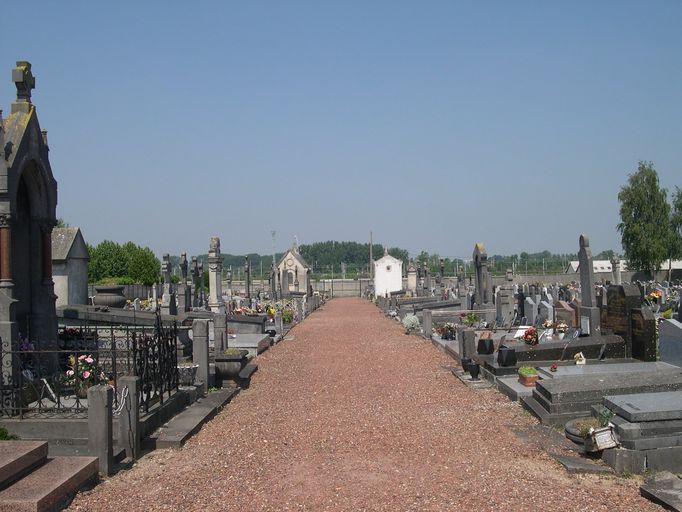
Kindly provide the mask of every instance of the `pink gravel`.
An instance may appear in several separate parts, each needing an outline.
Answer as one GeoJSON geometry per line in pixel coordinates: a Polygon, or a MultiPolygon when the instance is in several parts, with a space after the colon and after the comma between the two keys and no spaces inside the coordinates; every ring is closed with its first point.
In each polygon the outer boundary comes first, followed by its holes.
{"type": "Polygon", "coordinates": [[[68,510],[91,511],[293,510],[398,511],[446,510],[507,511],[536,509],[565,511],[645,511],[662,509],[639,496],[639,479],[610,476],[571,476],[534,442],[514,433],[535,426],[538,422],[494,390],[470,390],[446,369],[454,362],[423,339],[405,335],[399,324],[384,317],[374,305],[361,299],[334,299],[290,332],[294,340],[282,342],[258,358],[259,369],[248,390],[244,391],[180,450],[159,450],[142,458],[131,470],[123,471],[74,499],[68,510]]]}

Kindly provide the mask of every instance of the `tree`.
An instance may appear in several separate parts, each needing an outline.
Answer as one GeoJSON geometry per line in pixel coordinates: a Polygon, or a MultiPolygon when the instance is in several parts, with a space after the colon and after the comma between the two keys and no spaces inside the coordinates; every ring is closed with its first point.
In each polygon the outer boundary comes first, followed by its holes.
{"type": "Polygon", "coordinates": [[[668,244],[670,262],[668,270],[668,280],[671,280],[672,268],[672,260],[682,258],[682,190],[677,186],[672,199],[672,206],[670,214],[670,221],[669,246],[668,244]]]}
{"type": "Polygon", "coordinates": [[[670,207],[667,201],[667,190],[660,188],[658,175],[651,162],[640,161],[637,172],[629,175],[628,184],[623,186],[618,194],[621,221],[617,227],[621,234],[621,241],[628,264],[628,268],[641,270],[646,272],[653,277],[655,271],[668,256],[670,248],[670,207]]]}
{"type": "Polygon", "coordinates": [[[66,228],[70,227],[69,223],[66,222],[62,219],[64,218],[58,218],[56,222],[56,226],[54,227],[61,228],[66,228]]]}
{"type": "Polygon", "coordinates": [[[115,278],[127,276],[127,259],[125,253],[120,245],[112,241],[104,240],[95,247],[88,246],[90,256],[89,269],[89,281],[96,282],[106,278],[115,278]]]}
{"type": "Polygon", "coordinates": [[[151,285],[160,281],[160,262],[153,252],[147,247],[142,247],[138,246],[132,242],[127,242],[123,247],[127,261],[127,275],[136,283],[141,283],[147,285],[151,285]]]}

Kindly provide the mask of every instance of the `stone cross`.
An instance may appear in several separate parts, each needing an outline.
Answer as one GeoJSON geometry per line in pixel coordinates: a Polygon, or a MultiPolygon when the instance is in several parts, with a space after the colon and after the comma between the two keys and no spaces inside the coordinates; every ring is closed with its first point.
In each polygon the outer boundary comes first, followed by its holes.
{"type": "Polygon", "coordinates": [[[245,277],[246,297],[251,299],[251,270],[249,258],[248,256],[245,256],[245,260],[244,269],[245,277]]]}
{"type": "Polygon", "coordinates": [[[578,254],[580,273],[580,278],[582,297],[582,307],[596,307],[596,298],[595,294],[593,260],[588,238],[585,234],[581,234],[579,241],[580,249],[578,254]]]}
{"type": "Polygon", "coordinates": [[[187,284],[188,269],[188,262],[186,253],[182,253],[180,259],[180,263],[179,265],[181,270],[182,278],[182,282],[183,284],[187,284]]]}
{"type": "Polygon", "coordinates": [[[621,263],[619,257],[614,255],[611,259],[612,270],[613,280],[613,284],[618,285],[622,284],[621,263]]]}
{"type": "Polygon", "coordinates": [[[35,79],[31,71],[31,66],[30,62],[24,61],[16,61],[16,67],[12,71],[12,80],[15,84],[17,91],[17,101],[31,103],[31,92],[35,87],[35,79]]]}
{"type": "Polygon", "coordinates": [[[163,254],[163,260],[161,266],[161,272],[163,277],[163,281],[164,285],[170,284],[171,280],[171,269],[170,258],[169,254],[163,254]]]}

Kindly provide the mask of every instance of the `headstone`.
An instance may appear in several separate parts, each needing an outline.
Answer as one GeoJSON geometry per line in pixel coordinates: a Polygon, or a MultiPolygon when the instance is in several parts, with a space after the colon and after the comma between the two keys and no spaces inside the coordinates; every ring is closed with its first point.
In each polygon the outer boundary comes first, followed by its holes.
{"type": "Polygon", "coordinates": [[[245,258],[244,270],[245,278],[245,295],[249,300],[251,297],[251,270],[250,261],[248,255],[245,258]]]}
{"type": "Polygon", "coordinates": [[[656,320],[654,315],[649,307],[645,306],[638,309],[631,310],[632,357],[645,361],[656,361],[657,357],[657,343],[656,320]]]}
{"type": "Polygon", "coordinates": [[[512,290],[505,287],[502,287],[498,290],[496,302],[496,312],[498,325],[508,326],[512,322],[514,310],[513,295],[512,290]]]}
{"type": "Polygon", "coordinates": [[[626,341],[627,345],[627,356],[632,355],[631,313],[633,309],[641,307],[641,296],[637,286],[629,284],[610,285],[606,291],[607,297],[607,304],[603,316],[603,328],[623,337],[626,341]]]}
{"type": "Polygon", "coordinates": [[[536,321],[538,317],[538,307],[534,301],[528,296],[525,300],[524,310],[528,325],[535,325],[536,321]]]}
{"type": "Polygon", "coordinates": [[[176,315],[177,313],[176,296],[172,287],[171,276],[171,266],[169,254],[164,254],[161,266],[161,272],[163,279],[163,290],[161,308],[162,313],[168,315],[176,315]]]}
{"type": "Polygon", "coordinates": [[[660,342],[660,360],[678,366],[682,366],[682,323],[676,320],[664,320],[659,324],[660,342]]]}
{"type": "Polygon", "coordinates": [[[473,263],[475,270],[476,277],[475,300],[476,307],[480,308],[489,306],[492,302],[492,283],[488,272],[487,253],[483,244],[479,242],[475,246],[473,254],[473,263]]]}
{"type": "Polygon", "coordinates": [[[204,392],[208,391],[209,367],[209,320],[205,319],[198,319],[193,321],[192,327],[193,333],[193,363],[199,366],[197,373],[197,379],[203,383],[204,392]]]}
{"type": "Polygon", "coordinates": [[[222,295],[222,267],[223,263],[220,248],[220,237],[211,237],[208,255],[209,271],[209,301],[208,305],[212,312],[221,314],[225,314],[225,306],[222,295]]]}
{"type": "Polygon", "coordinates": [[[579,238],[580,249],[578,254],[580,269],[580,276],[582,299],[582,306],[580,310],[580,327],[583,334],[592,335],[598,335],[600,332],[600,311],[596,303],[593,260],[588,237],[583,234],[579,238]]]}
{"type": "Polygon", "coordinates": [[[140,311],[141,307],[141,302],[139,298],[135,298],[133,301],[133,307],[135,311],[140,311]]]}
{"type": "Polygon", "coordinates": [[[559,300],[554,307],[554,311],[555,319],[557,323],[562,322],[566,323],[570,327],[577,327],[575,311],[566,301],[559,300]]]}
{"type": "Polygon", "coordinates": [[[541,301],[538,307],[538,313],[540,321],[544,322],[545,320],[549,320],[554,321],[554,310],[552,305],[546,301],[541,301]]]}
{"type": "Polygon", "coordinates": [[[410,263],[408,267],[407,274],[407,289],[412,295],[416,295],[417,291],[417,271],[413,260],[410,260],[410,263]]]}

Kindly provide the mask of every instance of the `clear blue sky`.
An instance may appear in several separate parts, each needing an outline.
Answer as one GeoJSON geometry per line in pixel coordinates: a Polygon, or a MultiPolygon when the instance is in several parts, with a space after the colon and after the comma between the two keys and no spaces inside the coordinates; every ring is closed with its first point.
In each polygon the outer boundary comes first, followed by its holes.
{"type": "Polygon", "coordinates": [[[15,93],[10,77],[15,60],[31,60],[38,85],[33,96],[43,128],[49,131],[51,163],[59,186],[58,215],[82,229],[88,242],[133,240],[160,253],[206,253],[210,235],[220,235],[224,253],[271,252],[270,230],[276,229],[278,251],[289,245],[296,234],[302,243],[325,240],[366,240],[371,229],[377,242],[454,257],[470,256],[475,242],[483,240],[490,254],[543,251],[577,252],[580,232],[589,234],[594,251],[619,247],[617,192],[640,160],[653,160],[664,186],[682,185],[682,1],[449,2],[445,1],[243,2],[11,2],[4,6],[0,48],[0,104],[7,112],[15,93]]]}

